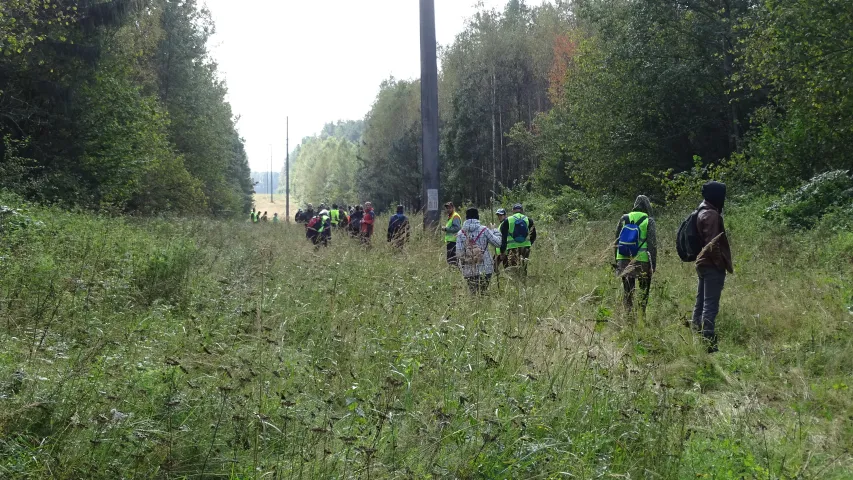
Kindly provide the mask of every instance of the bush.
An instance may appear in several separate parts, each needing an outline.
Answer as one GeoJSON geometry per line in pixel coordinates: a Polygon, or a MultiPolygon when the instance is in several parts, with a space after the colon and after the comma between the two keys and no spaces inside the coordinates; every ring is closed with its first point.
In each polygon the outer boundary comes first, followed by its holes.
{"type": "Polygon", "coordinates": [[[839,214],[843,216],[853,214],[853,180],[850,176],[848,171],[834,170],[814,177],[795,191],[784,196],[766,210],[765,216],[770,219],[781,220],[791,227],[799,229],[811,229],[826,215],[830,213],[839,214]]]}
{"type": "MultiPolygon", "coordinates": [[[[617,208],[621,203],[610,196],[594,196],[565,186],[557,196],[551,197],[536,195],[529,196],[526,203],[526,209],[544,221],[557,221],[570,222],[580,219],[596,220],[610,218],[617,216],[622,212],[617,208]]],[[[631,200],[625,200],[626,208],[630,207],[631,200]]]]}

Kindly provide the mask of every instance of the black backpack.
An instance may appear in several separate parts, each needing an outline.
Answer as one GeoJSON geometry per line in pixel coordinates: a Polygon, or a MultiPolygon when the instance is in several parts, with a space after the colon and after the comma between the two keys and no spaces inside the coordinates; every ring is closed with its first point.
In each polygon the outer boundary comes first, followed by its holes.
{"type": "Polygon", "coordinates": [[[698,214],[705,209],[700,207],[692,212],[682,223],[677,233],[676,246],[677,252],[680,258],[684,262],[692,262],[696,260],[703,247],[701,237],[698,230],[698,214]]]}

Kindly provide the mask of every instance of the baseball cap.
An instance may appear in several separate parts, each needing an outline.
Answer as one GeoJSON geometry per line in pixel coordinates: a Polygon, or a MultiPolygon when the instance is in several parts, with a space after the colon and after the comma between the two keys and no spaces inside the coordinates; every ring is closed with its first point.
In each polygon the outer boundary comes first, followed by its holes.
{"type": "Polygon", "coordinates": [[[506,215],[506,210],[503,208],[499,208],[495,213],[498,215],[506,215]]]}
{"type": "Polygon", "coordinates": [[[513,210],[523,210],[523,208],[522,204],[518,203],[517,203],[513,205],[513,210]]]}

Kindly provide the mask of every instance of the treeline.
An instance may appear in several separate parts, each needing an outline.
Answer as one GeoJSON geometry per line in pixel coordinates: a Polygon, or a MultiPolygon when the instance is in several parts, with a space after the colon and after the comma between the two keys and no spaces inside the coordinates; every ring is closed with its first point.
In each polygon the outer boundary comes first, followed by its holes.
{"type": "MultiPolygon", "coordinates": [[[[440,99],[442,189],[444,198],[484,204],[507,188],[532,189],[549,195],[568,188],[595,194],[635,194],[639,189],[661,198],[689,178],[716,176],[754,191],[775,192],[795,186],[819,172],[853,168],[853,35],[853,10],[848,3],[829,0],[772,1],[768,0],[580,0],[530,7],[520,0],[510,0],[502,11],[490,10],[477,12],[452,44],[441,50],[440,99]]],[[[338,199],[336,191],[319,184],[336,185],[338,172],[357,172],[355,185],[349,185],[351,198],[370,199],[381,207],[399,201],[420,208],[420,82],[391,79],[384,82],[373,106],[365,118],[363,139],[347,146],[354,151],[303,167],[301,175],[316,177],[318,188],[310,191],[310,198],[338,199]],[[339,169],[335,157],[347,164],[339,169]]]]}
{"type": "Polygon", "coordinates": [[[243,142],[235,128],[236,120],[225,98],[226,88],[205,46],[214,28],[208,12],[194,0],[3,0],[0,9],[0,186],[35,200],[123,212],[154,213],[168,211],[227,215],[249,210],[253,188],[243,142]]]}

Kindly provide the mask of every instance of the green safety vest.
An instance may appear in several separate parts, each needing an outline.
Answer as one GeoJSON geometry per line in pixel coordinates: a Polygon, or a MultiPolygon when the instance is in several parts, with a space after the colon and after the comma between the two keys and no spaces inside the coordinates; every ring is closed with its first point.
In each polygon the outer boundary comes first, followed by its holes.
{"type": "Polygon", "coordinates": [[[323,215],[321,216],[320,217],[320,225],[317,230],[318,233],[322,233],[325,229],[325,222],[329,220],[329,216],[327,215],[323,215]]]}
{"type": "Polygon", "coordinates": [[[508,229],[507,250],[509,250],[524,247],[529,247],[532,245],[530,241],[529,220],[526,216],[521,213],[515,213],[515,214],[507,218],[508,225],[508,229]],[[522,219],[528,228],[528,236],[524,242],[518,243],[513,239],[513,235],[515,223],[518,218],[522,219]]]}
{"type": "Polygon", "coordinates": [[[254,223],[258,223],[260,218],[260,211],[252,216],[252,222],[254,223]]]}
{"type": "MultiPolygon", "coordinates": [[[[638,255],[633,260],[640,262],[650,262],[648,251],[647,239],[648,219],[648,214],[641,212],[632,212],[628,214],[629,222],[634,224],[645,216],[647,218],[638,225],[640,232],[640,247],[638,255]]],[[[617,249],[617,260],[631,260],[631,258],[626,256],[620,255],[617,249]]]]}
{"type": "MultiPolygon", "coordinates": [[[[448,220],[446,226],[448,229],[452,226],[454,219],[459,219],[461,228],[461,216],[455,211],[448,220]]],[[[446,243],[455,242],[456,240],[456,233],[452,233],[446,232],[444,239],[446,243]]]]}
{"type": "Polygon", "coordinates": [[[331,225],[333,226],[337,226],[339,222],[340,218],[340,211],[336,209],[334,209],[330,212],[331,218],[331,225]]]}

